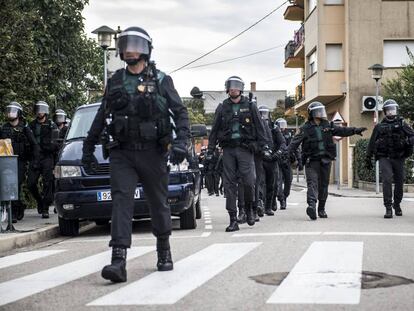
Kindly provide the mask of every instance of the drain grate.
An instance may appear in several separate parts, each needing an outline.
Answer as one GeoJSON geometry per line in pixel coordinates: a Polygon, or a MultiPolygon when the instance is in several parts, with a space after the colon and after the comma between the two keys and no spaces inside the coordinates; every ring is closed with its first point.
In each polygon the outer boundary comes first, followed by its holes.
{"type": "MultiPolygon", "coordinates": [[[[362,271],[361,289],[385,288],[397,286],[404,285],[414,284],[414,280],[399,276],[393,275],[388,274],[380,272],[362,271]]],[[[260,284],[267,285],[275,286],[279,286],[289,273],[287,272],[277,272],[275,273],[271,273],[254,276],[248,277],[252,280],[260,284]]]]}

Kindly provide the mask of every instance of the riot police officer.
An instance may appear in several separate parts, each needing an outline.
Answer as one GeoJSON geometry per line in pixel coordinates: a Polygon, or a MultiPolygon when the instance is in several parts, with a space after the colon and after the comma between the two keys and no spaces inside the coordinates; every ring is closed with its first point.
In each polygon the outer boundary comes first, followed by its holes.
{"type": "Polygon", "coordinates": [[[172,228],[170,208],[167,203],[168,187],[168,172],[167,163],[168,149],[170,162],[175,165],[181,163],[188,154],[188,142],[190,135],[187,110],[174,87],[171,77],[156,69],[154,64],[151,60],[152,40],[146,31],[139,27],[129,27],[120,34],[117,43],[117,49],[121,59],[126,62],[128,68],[117,70],[108,82],[103,100],[84,142],[82,162],[85,167],[92,170],[97,164],[94,155],[95,146],[105,126],[110,138],[105,147],[109,152],[112,201],[112,216],[111,239],[112,255],[111,264],[104,267],[102,271],[102,277],[113,282],[125,282],[127,278],[126,271],[126,260],[127,250],[131,245],[132,221],[134,206],[134,195],[138,179],[142,182],[150,210],[153,234],[157,237],[157,270],[166,271],[173,269],[169,240],[172,228]],[[170,115],[174,118],[176,136],[174,139],[170,115]]]}
{"type": "Polygon", "coordinates": [[[218,142],[223,149],[223,166],[224,188],[226,199],[226,208],[229,214],[230,219],[230,223],[225,232],[230,232],[238,230],[236,202],[237,192],[238,172],[244,187],[244,193],[247,216],[247,223],[252,226],[255,222],[253,208],[255,176],[253,151],[258,148],[266,149],[264,130],[257,107],[247,98],[242,95],[244,88],[244,82],[239,76],[230,76],[225,83],[225,89],[229,97],[222,102],[216,109],[215,116],[211,132],[209,138],[208,153],[212,154],[218,142]]]}
{"type": "Polygon", "coordinates": [[[273,125],[270,116],[270,110],[267,106],[263,105],[258,108],[265,126],[266,136],[270,141],[268,146],[271,148],[272,152],[263,157],[263,171],[264,175],[265,195],[265,214],[268,216],[273,216],[274,214],[272,207],[273,200],[275,188],[275,184],[277,180],[279,172],[278,167],[278,162],[282,156],[286,153],[286,144],[284,139],[279,129],[272,130],[273,125]]]}
{"type": "Polygon", "coordinates": [[[53,173],[55,157],[59,147],[53,140],[54,132],[58,132],[56,124],[48,118],[49,112],[49,105],[43,101],[38,101],[34,107],[34,111],[36,118],[29,125],[40,148],[40,155],[33,163],[39,162],[39,167],[37,168],[33,166],[29,169],[28,180],[28,188],[35,199],[37,203],[38,212],[42,215],[42,218],[49,218],[49,206],[53,201],[53,173]],[[38,182],[41,175],[42,179],[42,194],[39,193],[38,182]]]}
{"type": "MultiPolygon", "coordinates": [[[[0,139],[11,139],[14,155],[18,155],[18,181],[19,201],[12,201],[12,218],[13,222],[23,219],[25,207],[21,200],[21,186],[25,179],[28,160],[38,161],[39,157],[39,147],[30,128],[26,124],[23,114],[23,108],[18,102],[11,102],[6,108],[5,112],[7,121],[0,129],[0,139]]],[[[33,167],[38,167],[38,163],[33,163],[33,167]]]]}
{"type": "MultiPolygon", "coordinates": [[[[290,160],[288,157],[286,157],[278,161],[279,171],[279,175],[277,181],[277,198],[280,204],[280,209],[282,210],[286,209],[287,205],[287,199],[290,194],[290,191],[293,177],[290,160]]],[[[292,134],[288,131],[287,126],[286,120],[282,118],[278,118],[275,122],[275,126],[279,128],[286,142],[286,144],[288,147],[292,140],[292,134]]],[[[303,168],[298,150],[295,154],[295,161],[297,161],[300,170],[304,169],[303,168]]]]}
{"type": "Polygon", "coordinates": [[[319,102],[312,102],[308,107],[308,121],[300,128],[300,132],[296,134],[288,148],[289,158],[295,159],[294,153],[299,146],[302,145],[302,157],[305,168],[307,184],[307,201],[308,205],[306,212],[311,220],[317,220],[317,215],[321,218],[327,218],[325,207],[328,191],[329,179],[331,167],[331,163],[336,157],[336,147],[333,141],[333,136],[338,136],[345,137],[357,134],[362,136],[362,132],[367,129],[363,127],[359,128],[351,127],[339,127],[328,121],[325,106],[319,102]],[[318,212],[316,212],[316,204],[318,201],[318,212]]]}
{"type": "Polygon", "coordinates": [[[383,186],[383,200],[386,211],[383,218],[392,218],[393,214],[392,209],[394,209],[396,216],[402,216],[402,212],[400,204],[403,198],[404,166],[405,158],[411,155],[414,138],[414,130],[406,123],[402,117],[398,115],[398,104],[394,99],[389,99],[384,102],[383,107],[384,117],[382,121],[376,125],[371,136],[367,150],[366,164],[371,170],[373,167],[371,160],[373,154],[376,160],[378,160],[382,178],[383,186]],[[394,191],[394,199],[393,201],[392,185],[393,179],[395,184],[394,191]]]}
{"type": "Polygon", "coordinates": [[[65,137],[68,129],[67,120],[67,116],[66,112],[62,109],[57,109],[55,112],[54,117],[54,121],[57,126],[59,130],[59,139],[63,140],[65,137]]]}

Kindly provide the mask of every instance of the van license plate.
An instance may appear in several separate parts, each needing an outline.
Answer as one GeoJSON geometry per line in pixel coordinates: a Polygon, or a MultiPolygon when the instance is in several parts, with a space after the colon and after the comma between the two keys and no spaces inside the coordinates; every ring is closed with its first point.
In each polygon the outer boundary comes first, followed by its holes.
{"type": "MultiPolygon", "coordinates": [[[[99,191],[101,192],[97,192],[97,201],[110,201],[112,200],[111,191],[99,191]]],[[[136,188],[134,195],[134,199],[140,199],[140,192],[138,188],[136,188]]]]}

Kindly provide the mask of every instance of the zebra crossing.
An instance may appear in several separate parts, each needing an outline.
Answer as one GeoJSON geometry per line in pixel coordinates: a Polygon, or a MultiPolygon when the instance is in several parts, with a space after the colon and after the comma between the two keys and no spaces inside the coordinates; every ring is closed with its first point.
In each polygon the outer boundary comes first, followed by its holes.
{"type": "MultiPolygon", "coordinates": [[[[313,242],[280,285],[264,303],[271,304],[358,304],[360,299],[363,247],[363,242],[339,242],[325,241],[323,242],[313,242]]],[[[122,285],[96,299],[96,297],[87,302],[84,306],[151,305],[173,305],[220,274],[243,258],[249,256],[254,256],[264,242],[239,242],[235,243],[213,243],[190,255],[176,262],[174,270],[169,272],[151,272],[139,279],[122,285]]],[[[71,282],[75,282],[80,279],[99,272],[104,265],[108,263],[110,256],[110,251],[106,251],[76,260],[34,273],[0,283],[0,308],[4,306],[71,282]]],[[[37,250],[39,251],[24,252],[0,258],[0,275],[12,266],[17,267],[22,264],[42,258],[65,252],[67,250],[37,250]]],[[[153,246],[131,247],[127,256],[129,261],[156,252],[153,246]]]]}

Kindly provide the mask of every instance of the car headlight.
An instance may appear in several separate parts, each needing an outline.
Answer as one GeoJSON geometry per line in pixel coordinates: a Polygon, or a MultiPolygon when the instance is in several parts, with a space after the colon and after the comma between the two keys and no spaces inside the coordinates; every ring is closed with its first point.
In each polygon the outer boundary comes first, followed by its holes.
{"type": "Polygon", "coordinates": [[[80,177],[81,175],[81,171],[80,166],[56,166],[54,172],[55,178],[63,178],[80,177]]]}
{"type": "Polygon", "coordinates": [[[170,167],[170,171],[172,172],[183,171],[187,171],[189,168],[189,164],[187,160],[185,159],[183,162],[178,165],[172,165],[169,161],[168,164],[170,167]]]}

